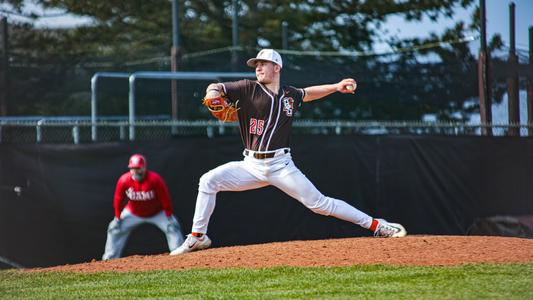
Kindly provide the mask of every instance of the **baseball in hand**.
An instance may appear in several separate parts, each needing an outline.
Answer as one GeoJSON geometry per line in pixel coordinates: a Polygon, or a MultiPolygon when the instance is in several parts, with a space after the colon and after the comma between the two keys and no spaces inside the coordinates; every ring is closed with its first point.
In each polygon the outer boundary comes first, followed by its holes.
{"type": "Polygon", "coordinates": [[[346,89],[352,91],[354,91],[357,85],[354,83],[353,85],[351,84],[346,86],[346,89]]]}

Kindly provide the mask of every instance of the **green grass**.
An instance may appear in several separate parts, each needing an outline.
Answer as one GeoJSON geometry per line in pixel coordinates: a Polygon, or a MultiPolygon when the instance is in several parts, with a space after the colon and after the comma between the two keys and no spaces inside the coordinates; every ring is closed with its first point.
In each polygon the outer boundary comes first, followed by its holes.
{"type": "Polygon", "coordinates": [[[213,298],[228,299],[279,299],[294,298],[317,299],[352,299],[356,298],[377,299],[533,299],[533,263],[529,264],[499,265],[473,265],[454,267],[412,267],[366,266],[320,268],[288,268],[203,270],[142,272],[132,273],[117,273],[111,272],[88,274],[51,272],[47,273],[32,273],[12,270],[0,271],[0,299],[111,299],[156,298],[205,299],[213,298]]]}

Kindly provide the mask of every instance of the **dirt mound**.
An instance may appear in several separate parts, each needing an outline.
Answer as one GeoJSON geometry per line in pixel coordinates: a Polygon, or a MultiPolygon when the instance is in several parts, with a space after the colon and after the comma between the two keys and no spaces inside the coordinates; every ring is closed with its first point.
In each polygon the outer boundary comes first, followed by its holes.
{"type": "Polygon", "coordinates": [[[258,268],[278,266],[342,266],[378,264],[439,266],[475,263],[514,263],[533,262],[533,239],[527,239],[504,237],[458,236],[409,236],[405,238],[393,239],[369,238],[355,238],[285,242],[243,246],[214,248],[178,256],[171,256],[167,254],[147,256],[133,256],[107,261],[95,261],[79,264],[33,269],[29,271],[63,271],[86,272],[117,271],[122,272],[160,270],[179,270],[195,268],[258,268]]]}

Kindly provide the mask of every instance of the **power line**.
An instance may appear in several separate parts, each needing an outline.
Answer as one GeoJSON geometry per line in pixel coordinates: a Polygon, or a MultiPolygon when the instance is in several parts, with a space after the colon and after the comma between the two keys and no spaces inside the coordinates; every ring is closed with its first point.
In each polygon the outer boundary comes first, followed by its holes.
{"type": "Polygon", "coordinates": [[[68,12],[62,12],[46,14],[27,13],[19,12],[11,10],[0,8],[0,13],[11,15],[28,19],[50,18],[54,18],[64,16],[68,14],[68,12]]]}
{"type": "Polygon", "coordinates": [[[309,51],[287,50],[276,50],[283,54],[288,54],[304,56],[346,56],[351,57],[374,56],[378,56],[402,53],[434,48],[441,47],[445,45],[449,45],[456,44],[472,42],[480,37],[469,36],[463,38],[452,40],[442,41],[424,44],[423,45],[401,48],[393,49],[386,51],[370,51],[364,52],[352,51],[348,52],[338,51],[309,51]]]}
{"type": "MultiPolygon", "coordinates": [[[[370,51],[366,52],[350,51],[309,51],[295,50],[275,49],[281,54],[286,54],[298,56],[327,56],[350,57],[377,56],[396,54],[415,51],[440,47],[446,45],[450,45],[464,43],[468,43],[478,39],[480,37],[468,36],[463,38],[451,40],[429,43],[417,46],[393,49],[386,51],[370,51]]],[[[239,51],[244,49],[239,46],[235,47],[225,47],[190,53],[183,55],[183,59],[187,59],[215,54],[236,50],[239,51]]],[[[255,50],[259,50],[262,48],[255,48],[255,50]]]]}

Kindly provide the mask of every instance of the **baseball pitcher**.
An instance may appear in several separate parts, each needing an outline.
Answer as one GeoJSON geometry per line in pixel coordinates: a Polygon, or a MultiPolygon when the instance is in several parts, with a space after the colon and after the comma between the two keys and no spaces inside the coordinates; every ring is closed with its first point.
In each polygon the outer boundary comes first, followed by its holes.
{"type": "Polygon", "coordinates": [[[128,166],[129,172],[124,173],[117,182],[113,204],[114,202],[115,217],[110,223],[108,227],[105,249],[102,259],[107,260],[120,257],[129,235],[133,229],[142,224],[147,223],[153,224],[165,233],[168,245],[169,251],[175,250],[184,240],[178,220],[173,215],[173,211],[168,190],[166,184],[159,174],[153,171],[147,170],[147,163],[145,157],[139,154],[135,154],[130,157],[128,166]]]}
{"type": "Polygon", "coordinates": [[[247,66],[255,68],[257,81],[243,80],[233,82],[215,83],[208,85],[203,103],[215,117],[224,122],[238,121],[242,140],[244,145],[243,160],[230,162],[209,171],[200,178],[198,193],[192,229],[185,242],[170,254],[175,255],[208,248],[212,242],[206,234],[210,217],[214,211],[217,193],[221,191],[243,191],[273,185],[286,193],[316,213],[339,218],[371,230],[376,237],[402,237],[406,235],[406,231],[402,225],[388,222],[382,219],[376,219],[353,207],[344,201],[323,195],[295,165],[292,159],[289,143],[294,113],[302,104],[322,98],[335,92],[354,94],[357,86],[354,79],[348,78],[337,83],[301,88],[281,85],[280,76],[283,65],[281,55],[272,49],[262,49],[255,58],[247,60],[247,66]]]}

